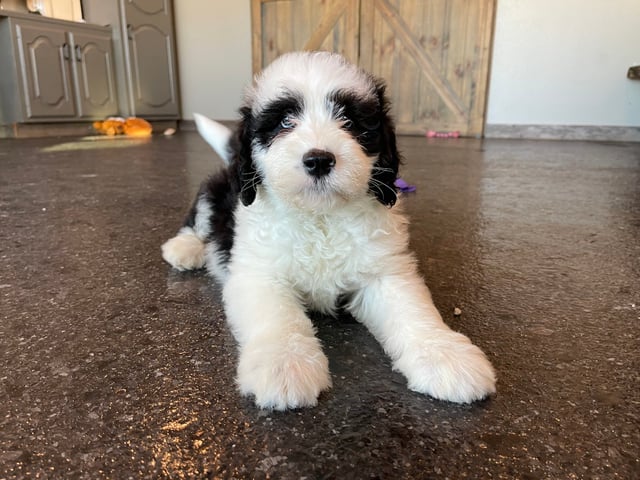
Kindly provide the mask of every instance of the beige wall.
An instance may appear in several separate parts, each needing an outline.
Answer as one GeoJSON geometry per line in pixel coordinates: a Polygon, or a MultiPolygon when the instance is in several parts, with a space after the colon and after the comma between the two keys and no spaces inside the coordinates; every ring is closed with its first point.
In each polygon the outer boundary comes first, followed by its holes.
{"type": "Polygon", "coordinates": [[[250,0],[175,0],[174,6],[178,63],[180,83],[182,118],[192,119],[194,112],[201,113],[215,119],[225,120],[237,118],[244,85],[250,82],[252,77],[251,64],[250,0]]]}
{"type": "Polygon", "coordinates": [[[487,123],[494,124],[640,126],[640,81],[631,81],[625,77],[629,66],[640,64],[640,0],[498,0],[487,123]]]}

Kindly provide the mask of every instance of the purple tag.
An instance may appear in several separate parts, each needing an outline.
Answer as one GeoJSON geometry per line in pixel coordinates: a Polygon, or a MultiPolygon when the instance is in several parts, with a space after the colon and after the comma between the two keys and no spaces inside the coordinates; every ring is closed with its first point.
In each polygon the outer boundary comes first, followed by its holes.
{"type": "Polygon", "coordinates": [[[402,192],[406,193],[410,192],[414,192],[416,190],[416,186],[412,185],[410,185],[405,181],[401,178],[397,178],[394,183],[397,188],[402,192]]]}

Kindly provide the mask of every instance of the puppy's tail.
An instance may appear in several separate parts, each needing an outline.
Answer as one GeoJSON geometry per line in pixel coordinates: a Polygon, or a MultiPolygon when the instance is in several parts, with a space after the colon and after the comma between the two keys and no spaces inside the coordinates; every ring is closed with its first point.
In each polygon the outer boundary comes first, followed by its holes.
{"type": "Polygon", "coordinates": [[[227,166],[230,162],[232,153],[229,148],[229,142],[232,135],[232,131],[222,124],[212,120],[201,114],[194,113],[194,118],[198,132],[203,138],[216,152],[223,160],[227,166]]]}

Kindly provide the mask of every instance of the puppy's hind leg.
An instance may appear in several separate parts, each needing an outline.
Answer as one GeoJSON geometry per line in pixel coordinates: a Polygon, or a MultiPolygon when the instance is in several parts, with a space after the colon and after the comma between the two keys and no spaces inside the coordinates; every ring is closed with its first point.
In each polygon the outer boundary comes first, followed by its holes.
{"type": "Polygon", "coordinates": [[[206,262],[206,246],[207,238],[210,234],[210,219],[212,211],[206,198],[199,196],[192,208],[186,220],[185,225],[180,230],[177,235],[164,243],[161,248],[163,259],[176,269],[181,271],[188,270],[199,269],[204,267],[206,262]]]}

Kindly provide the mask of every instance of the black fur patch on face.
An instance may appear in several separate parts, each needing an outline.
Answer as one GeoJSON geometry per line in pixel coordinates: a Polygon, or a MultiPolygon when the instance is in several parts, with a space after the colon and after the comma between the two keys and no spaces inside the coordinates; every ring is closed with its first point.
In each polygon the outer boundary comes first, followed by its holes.
{"type": "Polygon", "coordinates": [[[393,206],[397,199],[397,190],[394,183],[397,177],[400,161],[400,157],[397,150],[394,125],[389,113],[389,105],[385,95],[385,85],[380,81],[376,81],[376,96],[372,98],[362,98],[348,91],[337,91],[329,99],[333,106],[333,114],[336,119],[343,122],[343,128],[349,132],[360,145],[365,153],[370,156],[377,156],[372,172],[369,184],[369,192],[377,198],[384,205],[393,206]]]}
{"type": "Polygon", "coordinates": [[[281,97],[268,103],[255,118],[254,131],[254,137],[259,145],[266,147],[270,146],[274,139],[278,136],[286,133],[295,127],[294,120],[299,117],[304,107],[304,102],[302,97],[292,92],[288,92],[281,97]]]}
{"type": "Polygon", "coordinates": [[[382,116],[382,112],[378,99],[374,97],[363,99],[352,93],[347,91],[338,91],[331,96],[330,101],[333,107],[333,116],[338,120],[344,122],[343,128],[349,132],[358,142],[366,153],[372,156],[376,155],[380,152],[379,137],[379,130],[382,116]]]}
{"type": "Polygon", "coordinates": [[[230,140],[229,148],[232,153],[232,160],[228,168],[231,176],[230,178],[234,185],[234,189],[244,205],[248,206],[254,201],[257,191],[257,187],[262,181],[260,174],[256,170],[253,160],[253,141],[255,129],[255,120],[251,112],[251,107],[245,106],[240,109],[240,113],[242,118],[234,136],[230,140]]]}
{"type": "Polygon", "coordinates": [[[401,160],[397,147],[395,130],[395,126],[389,112],[390,106],[385,95],[385,86],[383,82],[378,82],[376,92],[379,100],[380,108],[382,113],[380,126],[378,130],[380,135],[379,139],[380,151],[378,158],[374,166],[371,179],[369,183],[370,189],[381,203],[390,207],[396,204],[397,198],[397,189],[395,185],[401,160]]]}

